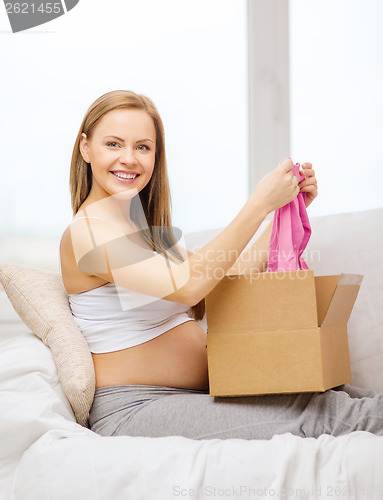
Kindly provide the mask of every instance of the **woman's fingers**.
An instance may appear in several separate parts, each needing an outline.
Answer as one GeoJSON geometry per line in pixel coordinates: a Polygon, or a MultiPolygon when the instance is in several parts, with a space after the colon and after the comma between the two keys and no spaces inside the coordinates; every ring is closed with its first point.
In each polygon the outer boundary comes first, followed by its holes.
{"type": "Polygon", "coordinates": [[[305,162],[307,163],[302,163],[302,165],[301,165],[303,169],[311,169],[313,165],[311,164],[313,163],[305,162]]]}
{"type": "Polygon", "coordinates": [[[292,158],[286,158],[279,164],[278,168],[282,171],[287,172],[292,171],[293,163],[294,162],[290,159],[292,158]]]}
{"type": "Polygon", "coordinates": [[[315,176],[315,172],[312,167],[312,163],[306,162],[302,166],[300,173],[304,178],[299,184],[300,192],[306,192],[306,206],[310,205],[313,200],[315,199],[318,194],[318,187],[317,180],[315,176]]]}
{"type": "Polygon", "coordinates": [[[304,180],[299,183],[299,187],[302,189],[307,187],[314,186],[317,188],[318,188],[317,181],[315,177],[310,177],[312,178],[306,179],[304,180]]]}
{"type": "Polygon", "coordinates": [[[300,174],[306,177],[315,177],[315,172],[312,167],[312,164],[308,163],[302,165],[302,169],[300,170],[300,174]]]}
{"type": "Polygon", "coordinates": [[[312,168],[312,164],[310,163],[305,163],[301,166],[303,167],[301,171],[299,172],[305,177],[299,184],[300,189],[301,187],[301,191],[310,191],[314,190],[310,186],[315,186],[316,190],[318,186],[317,184],[317,180],[315,176],[315,172],[312,168]],[[310,187],[310,189],[302,189],[309,187],[310,187]]]}

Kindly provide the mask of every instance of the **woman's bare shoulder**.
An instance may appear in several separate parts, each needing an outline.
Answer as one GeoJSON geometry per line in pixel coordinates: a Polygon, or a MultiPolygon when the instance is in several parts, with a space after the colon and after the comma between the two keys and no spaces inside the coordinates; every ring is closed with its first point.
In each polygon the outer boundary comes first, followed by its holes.
{"type": "Polygon", "coordinates": [[[81,259],[89,253],[93,251],[95,246],[92,240],[89,236],[88,228],[86,220],[79,220],[75,225],[73,220],[64,231],[60,243],[60,256],[62,276],[65,287],[68,293],[79,293],[93,288],[109,281],[96,276],[82,264],[81,266],[81,259]],[[76,230],[72,229],[77,226],[76,230]]]}

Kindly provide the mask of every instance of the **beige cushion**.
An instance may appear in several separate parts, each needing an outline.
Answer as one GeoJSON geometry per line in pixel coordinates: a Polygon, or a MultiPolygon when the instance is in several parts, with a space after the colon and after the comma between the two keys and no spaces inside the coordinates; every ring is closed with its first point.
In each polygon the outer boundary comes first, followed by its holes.
{"type": "Polygon", "coordinates": [[[88,426],[88,418],[94,395],[95,387],[95,375],[92,357],[87,344],[71,313],[67,294],[62,285],[60,275],[42,270],[30,268],[14,264],[2,264],[0,268],[0,279],[7,295],[17,313],[31,331],[51,349],[63,390],[70,403],[78,423],[84,426],[88,426]]]}

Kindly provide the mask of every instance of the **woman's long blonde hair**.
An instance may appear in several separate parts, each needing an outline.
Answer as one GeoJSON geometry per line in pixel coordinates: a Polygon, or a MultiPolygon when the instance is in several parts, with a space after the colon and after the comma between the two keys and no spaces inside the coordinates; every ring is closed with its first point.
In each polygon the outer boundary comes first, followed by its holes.
{"type": "MultiPolygon", "coordinates": [[[[92,136],[94,129],[99,120],[107,113],[116,109],[134,109],[143,110],[151,116],[155,127],[156,135],[156,142],[155,163],[152,177],[148,183],[131,202],[130,216],[133,221],[142,231],[142,237],[157,251],[170,250],[182,259],[178,253],[171,248],[176,242],[172,229],[171,216],[171,198],[166,161],[163,123],[153,102],[146,96],[127,90],[116,90],[104,94],[94,101],[86,112],[77,136],[72,155],[70,173],[70,187],[72,211],[74,216],[89,194],[92,186],[92,172],[89,163],[85,162],[80,152],[80,144],[81,134],[85,133],[89,140],[92,136]],[[156,228],[156,234],[154,238],[152,228],[156,228]],[[138,209],[140,203],[145,213],[138,209]],[[144,230],[149,226],[150,234],[144,230]],[[142,220],[144,216],[147,220],[142,220]]],[[[205,298],[190,308],[190,315],[197,320],[201,320],[205,313],[205,298]]]]}

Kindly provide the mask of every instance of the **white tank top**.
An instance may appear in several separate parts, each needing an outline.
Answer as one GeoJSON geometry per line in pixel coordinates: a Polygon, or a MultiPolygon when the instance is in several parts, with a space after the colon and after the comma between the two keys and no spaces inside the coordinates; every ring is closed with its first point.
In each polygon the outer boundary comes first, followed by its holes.
{"type": "MultiPolygon", "coordinates": [[[[112,283],[107,283],[91,290],[75,294],[68,294],[70,308],[74,319],[86,340],[92,353],[106,353],[120,350],[144,343],[187,321],[195,321],[186,313],[191,310],[190,306],[181,303],[160,299],[133,291],[112,283]]],[[[60,273],[62,283],[65,290],[62,279],[61,260],[59,251],[60,273]]],[[[86,217],[78,217],[77,220],[86,217]]]]}

